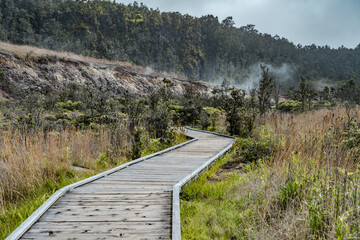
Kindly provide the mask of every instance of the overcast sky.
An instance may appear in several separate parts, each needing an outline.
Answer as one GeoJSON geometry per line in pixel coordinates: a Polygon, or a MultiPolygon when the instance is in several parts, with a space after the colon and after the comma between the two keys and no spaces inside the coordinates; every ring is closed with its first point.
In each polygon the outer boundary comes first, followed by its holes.
{"type": "MultiPolygon", "coordinates": [[[[360,42],[360,0],[142,0],[138,0],[137,3],[143,3],[147,6],[154,9],[159,8],[160,11],[177,11],[184,14],[188,14],[199,17],[203,15],[212,14],[219,17],[220,21],[229,16],[233,16],[236,26],[240,27],[249,24],[255,24],[257,30],[263,33],[268,33],[272,35],[278,34],[280,37],[284,37],[296,44],[309,45],[314,43],[317,45],[327,45],[336,48],[342,45],[346,47],[353,48],[357,46],[360,42]]],[[[118,0],[116,1],[128,4],[134,2],[129,0],[118,0]]]]}

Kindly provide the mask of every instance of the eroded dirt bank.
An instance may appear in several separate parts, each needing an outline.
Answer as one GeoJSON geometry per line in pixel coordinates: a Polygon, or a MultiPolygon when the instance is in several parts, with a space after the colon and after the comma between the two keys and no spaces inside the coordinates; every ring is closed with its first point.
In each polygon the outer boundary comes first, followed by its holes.
{"type": "Polygon", "coordinates": [[[155,91],[170,83],[174,92],[179,94],[184,92],[186,88],[192,86],[198,90],[203,91],[207,91],[208,87],[205,83],[199,82],[190,82],[183,78],[165,73],[159,73],[154,71],[149,68],[140,67],[125,63],[112,63],[97,61],[86,61],[50,55],[31,56],[31,51],[23,56],[19,56],[8,51],[0,50],[0,98],[11,99],[17,95],[19,91],[23,93],[34,92],[45,94],[52,91],[56,91],[67,84],[73,83],[80,84],[87,84],[98,89],[102,89],[117,97],[129,95],[143,96],[155,91]]]}

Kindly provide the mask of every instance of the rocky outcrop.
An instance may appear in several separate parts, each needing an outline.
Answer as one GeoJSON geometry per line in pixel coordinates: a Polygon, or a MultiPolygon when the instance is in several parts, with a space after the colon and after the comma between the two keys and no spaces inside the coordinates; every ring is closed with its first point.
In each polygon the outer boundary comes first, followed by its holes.
{"type": "Polygon", "coordinates": [[[149,68],[145,68],[125,63],[101,63],[101,60],[97,61],[85,61],[49,55],[36,56],[30,57],[17,56],[4,50],[0,50],[0,97],[10,99],[14,96],[16,91],[24,93],[31,92],[37,92],[43,94],[58,90],[63,86],[70,83],[83,84],[88,84],[98,89],[104,89],[115,96],[132,95],[139,96],[143,96],[153,92],[170,83],[173,85],[173,91],[178,94],[183,93],[186,88],[191,86],[201,91],[207,91],[208,87],[205,83],[199,82],[190,82],[186,80],[169,74],[154,72],[149,68]]]}

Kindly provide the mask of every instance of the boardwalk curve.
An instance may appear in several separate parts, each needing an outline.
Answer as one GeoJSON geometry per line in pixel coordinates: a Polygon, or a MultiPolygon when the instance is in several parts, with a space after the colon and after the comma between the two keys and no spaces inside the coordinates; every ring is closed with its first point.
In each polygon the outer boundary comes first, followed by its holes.
{"type": "Polygon", "coordinates": [[[170,239],[177,240],[181,239],[180,224],[180,209],[179,196],[182,186],[200,173],[206,168],[217,158],[230,149],[234,139],[224,136],[196,130],[187,129],[186,134],[194,139],[187,142],[143,158],[138,159],[105,172],[66,187],[58,191],[8,237],[7,240],[22,239],[57,239],[61,240],[90,239],[170,239]]]}

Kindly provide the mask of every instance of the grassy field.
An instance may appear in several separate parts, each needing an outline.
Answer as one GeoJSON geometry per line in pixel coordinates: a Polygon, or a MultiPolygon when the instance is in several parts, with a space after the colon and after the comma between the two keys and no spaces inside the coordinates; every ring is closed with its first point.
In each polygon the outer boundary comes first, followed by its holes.
{"type": "Polygon", "coordinates": [[[359,123],[355,121],[358,110],[347,111],[342,108],[332,110],[324,109],[301,114],[272,113],[268,115],[265,125],[258,125],[253,137],[245,139],[238,139],[232,151],[213,165],[211,169],[195,181],[185,187],[181,199],[182,239],[359,239],[360,235],[359,200],[360,168],[358,164],[360,136],[359,123]]]}

